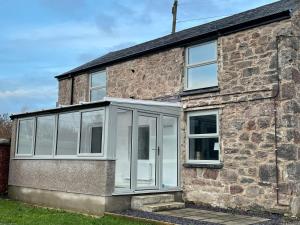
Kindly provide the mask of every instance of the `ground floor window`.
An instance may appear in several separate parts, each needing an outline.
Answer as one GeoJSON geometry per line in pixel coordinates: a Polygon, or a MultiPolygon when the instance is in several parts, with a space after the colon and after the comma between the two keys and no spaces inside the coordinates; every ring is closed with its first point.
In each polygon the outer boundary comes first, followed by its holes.
{"type": "Polygon", "coordinates": [[[36,138],[35,155],[52,155],[53,153],[54,146],[55,142],[55,124],[56,120],[54,115],[52,116],[45,116],[37,117],[36,132],[36,138]]]}
{"type": "Polygon", "coordinates": [[[103,156],[103,146],[105,113],[105,109],[92,109],[94,110],[73,111],[47,115],[42,115],[24,119],[19,119],[18,126],[17,148],[16,155],[19,156],[34,157],[51,158],[56,156],[60,158],[64,157],[87,156],[103,156]]]}
{"type": "Polygon", "coordinates": [[[199,163],[218,163],[220,160],[219,134],[218,117],[218,113],[217,109],[212,111],[202,111],[192,112],[188,113],[187,120],[188,129],[187,134],[187,148],[188,162],[199,163]]]}
{"type": "Polygon", "coordinates": [[[90,111],[84,112],[82,113],[81,134],[80,150],[80,154],[98,154],[102,153],[102,139],[103,129],[104,111],[102,110],[97,110],[95,111],[90,111]]]}
{"type": "Polygon", "coordinates": [[[56,154],[59,155],[76,155],[77,153],[77,147],[79,135],[80,119],[80,115],[77,111],[73,113],[67,113],[59,115],[58,124],[57,148],[56,154]]]}
{"type": "Polygon", "coordinates": [[[17,150],[17,154],[22,155],[31,155],[33,151],[34,141],[34,119],[32,118],[28,119],[24,119],[19,121],[18,132],[18,139],[17,150]]]}

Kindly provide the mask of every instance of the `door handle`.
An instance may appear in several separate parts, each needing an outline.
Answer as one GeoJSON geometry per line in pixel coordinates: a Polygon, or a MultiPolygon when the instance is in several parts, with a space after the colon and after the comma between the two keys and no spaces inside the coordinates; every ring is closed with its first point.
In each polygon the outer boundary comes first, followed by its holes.
{"type": "Polygon", "coordinates": [[[160,150],[159,145],[156,150],[156,148],[152,149],[152,150],[156,151],[157,149],[158,156],[160,154],[160,150]]]}

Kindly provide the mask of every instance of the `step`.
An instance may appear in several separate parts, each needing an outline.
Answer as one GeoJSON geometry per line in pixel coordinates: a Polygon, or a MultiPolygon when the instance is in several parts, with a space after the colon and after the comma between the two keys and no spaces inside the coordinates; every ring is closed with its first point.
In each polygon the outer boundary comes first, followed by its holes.
{"type": "Polygon", "coordinates": [[[150,204],[163,203],[174,202],[175,198],[173,194],[157,194],[155,195],[149,195],[133,196],[131,200],[131,208],[134,209],[140,209],[143,205],[150,204]]]}
{"type": "Polygon", "coordinates": [[[176,209],[180,209],[185,207],[185,203],[181,202],[169,202],[167,203],[160,203],[144,205],[140,210],[142,211],[151,212],[155,212],[167,210],[176,209]]]}

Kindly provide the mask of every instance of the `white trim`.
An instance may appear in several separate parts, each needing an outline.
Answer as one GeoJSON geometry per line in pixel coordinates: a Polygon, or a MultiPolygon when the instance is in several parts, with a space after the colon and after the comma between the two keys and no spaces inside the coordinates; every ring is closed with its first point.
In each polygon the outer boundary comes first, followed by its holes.
{"type": "Polygon", "coordinates": [[[181,105],[181,103],[179,102],[173,102],[175,103],[169,102],[158,101],[148,100],[142,100],[126,98],[118,98],[110,97],[106,97],[102,100],[107,101],[109,101],[113,103],[121,103],[132,104],[136,104],[150,106],[161,106],[176,107],[180,107],[181,105]]]}
{"type": "Polygon", "coordinates": [[[221,160],[221,146],[219,150],[218,149],[219,155],[218,160],[196,160],[190,159],[189,154],[189,140],[192,138],[218,138],[220,144],[219,125],[219,110],[217,110],[213,109],[215,110],[195,111],[191,112],[187,112],[187,116],[186,145],[186,161],[187,163],[196,164],[220,164],[221,160]],[[202,134],[190,134],[190,117],[199,116],[204,116],[206,115],[216,115],[216,133],[202,134]]]}

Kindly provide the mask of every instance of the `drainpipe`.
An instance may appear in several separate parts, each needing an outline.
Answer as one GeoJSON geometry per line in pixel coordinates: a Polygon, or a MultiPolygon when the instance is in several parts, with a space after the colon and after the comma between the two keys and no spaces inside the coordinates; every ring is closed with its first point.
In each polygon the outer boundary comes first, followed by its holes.
{"type": "Polygon", "coordinates": [[[274,96],[274,107],[273,111],[274,115],[274,138],[275,156],[275,160],[276,186],[276,201],[277,205],[281,205],[279,201],[279,175],[278,156],[278,141],[277,132],[278,134],[277,127],[277,103],[278,97],[280,93],[280,74],[279,55],[279,46],[281,38],[281,36],[276,36],[276,47],[277,57],[276,59],[277,63],[276,67],[277,73],[277,88],[276,92],[274,96]]]}

